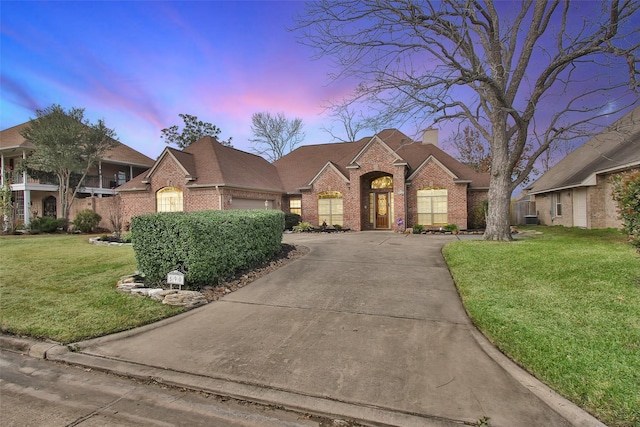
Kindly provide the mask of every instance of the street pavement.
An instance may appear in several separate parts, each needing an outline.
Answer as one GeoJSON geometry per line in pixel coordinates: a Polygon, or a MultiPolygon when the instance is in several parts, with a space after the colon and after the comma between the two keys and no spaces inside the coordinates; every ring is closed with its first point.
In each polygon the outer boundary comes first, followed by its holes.
{"type": "Polygon", "coordinates": [[[91,427],[103,426],[118,427],[173,426],[262,427],[317,427],[332,425],[333,420],[320,419],[279,409],[187,390],[183,388],[171,387],[151,381],[136,381],[81,367],[52,362],[25,356],[15,352],[0,350],[0,424],[4,427],[66,426],[91,427]]]}
{"type": "Polygon", "coordinates": [[[142,328],[73,345],[75,351],[53,346],[38,349],[47,358],[183,387],[319,415],[328,415],[374,425],[446,427],[487,422],[493,427],[534,426],[599,426],[603,425],[512,364],[482,337],[467,317],[441,253],[443,245],[457,238],[453,235],[406,235],[388,232],[285,234],[285,242],[310,247],[310,253],[220,300],[178,316],[142,328]]]}

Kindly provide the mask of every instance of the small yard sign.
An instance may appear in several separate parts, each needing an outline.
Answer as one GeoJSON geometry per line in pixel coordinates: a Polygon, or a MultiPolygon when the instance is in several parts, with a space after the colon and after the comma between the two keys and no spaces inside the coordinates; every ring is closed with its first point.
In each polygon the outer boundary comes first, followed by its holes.
{"type": "Polygon", "coordinates": [[[183,284],[184,286],[184,273],[183,273],[179,271],[175,270],[170,272],[167,275],[167,282],[170,286],[171,290],[173,287],[173,285],[178,285],[180,290],[183,284]]]}

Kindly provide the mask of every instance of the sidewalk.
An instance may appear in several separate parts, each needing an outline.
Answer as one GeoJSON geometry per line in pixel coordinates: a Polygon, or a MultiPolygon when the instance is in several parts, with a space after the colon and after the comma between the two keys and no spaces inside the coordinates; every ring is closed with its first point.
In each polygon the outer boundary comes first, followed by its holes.
{"type": "Polygon", "coordinates": [[[69,352],[63,347],[41,349],[47,358],[69,362],[229,396],[319,414],[328,414],[370,423],[406,426],[460,426],[488,418],[491,426],[592,426],[603,425],[523,372],[487,343],[468,320],[441,254],[442,246],[457,236],[404,235],[387,232],[285,235],[285,242],[310,246],[311,253],[217,302],[149,326],[77,344],[81,351],[69,352]]]}

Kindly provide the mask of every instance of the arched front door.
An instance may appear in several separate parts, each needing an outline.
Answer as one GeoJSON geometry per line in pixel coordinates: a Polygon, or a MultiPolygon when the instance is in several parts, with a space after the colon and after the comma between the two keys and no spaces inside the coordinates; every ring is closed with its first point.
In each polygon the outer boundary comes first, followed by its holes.
{"type": "Polygon", "coordinates": [[[53,196],[49,196],[44,199],[43,200],[43,216],[46,217],[57,218],[57,202],[55,197],[53,196]]]}

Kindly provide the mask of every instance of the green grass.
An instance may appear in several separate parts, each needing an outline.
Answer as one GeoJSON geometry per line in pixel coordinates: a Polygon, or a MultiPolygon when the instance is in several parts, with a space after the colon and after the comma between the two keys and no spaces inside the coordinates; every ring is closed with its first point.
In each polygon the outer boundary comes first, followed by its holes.
{"type": "Polygon", "coordinates": [[[640,257],[617,230],[586,230],[558,227],[534,227],[544,234],[509,243],[470,241],[453,243],[444,248],[445,257],[470,317],[480,330],[505,353],[538,378],[610,426],[640,426],[640,257]]]}
{"type": "Polygon", "coordinates": [[[0,236],[0,328],[2,332],[67,343],[104,335],[146,324],[182,312],[181,308],[167,306],[148,298],[137,298],[116,291],[116,284],[120,277],[135,272],[136,266],[133,250],[130,246],[98,246],[89,244],[87,236],[69,235],[39,235],[35,236],[0,236]]]}

